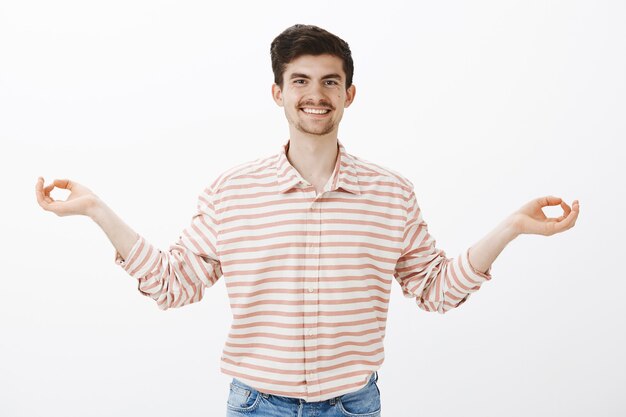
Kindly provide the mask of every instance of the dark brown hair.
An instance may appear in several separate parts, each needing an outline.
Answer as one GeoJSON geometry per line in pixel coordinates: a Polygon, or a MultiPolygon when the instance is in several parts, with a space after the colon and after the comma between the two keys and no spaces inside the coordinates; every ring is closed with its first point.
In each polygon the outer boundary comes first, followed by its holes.
{"type": "Polygon", "coordinates": [[[302,55],[312,55],[331,54],[343,60],[343,69],[346,75],[346,89],[352,85],[354,67],[350,49],[348,43],[335,35],[319,27],[312,25],[295,24],[285,30],[272,41],[270,49],[274,81],[282,90],[283,84],[283,75],[286,69],[287,64],[302,55]]]}

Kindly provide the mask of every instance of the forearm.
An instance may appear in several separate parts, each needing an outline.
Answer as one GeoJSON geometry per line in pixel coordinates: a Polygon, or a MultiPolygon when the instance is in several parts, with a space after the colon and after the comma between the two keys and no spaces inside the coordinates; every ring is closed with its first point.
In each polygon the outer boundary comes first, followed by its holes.
{"type": "Polygon", "coordinates": [[[482,273],[486,272],[508,243],[515,239],[519,234],[515,225],[514,218],[511,215],[504,220],[489,233],[469,249],[469,261],[474,268],[482,273]]]}
{"type": "Polygon", "coordinates": [[[88,216],[101,227],[117,251],[122,256],[124,260],[127,260],[133,246],[139,238],[139,235],[131,228],[109,207],[101,200],[98,199],[89,212],[88,216]]]}

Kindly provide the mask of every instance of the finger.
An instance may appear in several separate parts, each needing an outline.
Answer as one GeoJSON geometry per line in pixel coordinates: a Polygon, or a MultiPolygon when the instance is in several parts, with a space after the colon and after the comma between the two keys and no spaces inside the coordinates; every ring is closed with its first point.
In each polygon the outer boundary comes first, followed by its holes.
{"type": "Polygon", "coordinates": [[[572,205],[573,205],[573,220],[570,227],[573,227],[575,224],[580,212],[580,206],[578,201],[576,200],[575,199],[572,205]]]}
{"type": "Polygon", "coordinates": [[[55,179],[53,182],[54,186],[56,186],[60,188],[71,190],[72,188],[72,182],[68,179],[55,179]]]}
{"type": "MultiPolygon", "coordinates": [[[[558,218],[557,219],[551,218],[547,220],[552,220],[561,221],[566,219],[570,216],[571,216],[573,211],[578,212],[579,210],[579,204],[578,200],[574,200],[571,207],[566,203],[563,201],[561,202],[561,206],[564,210],[564,214],[558,218]]],[[[576,215],[577,217],[577,212],[576,215]]]]}
{"type": "Polygon", "coordinates": [[[557,205],[561,203],[562,199],[558,197],[550,195],[551,196],[546,196],[539,198],[536,200],[542,207],[545,206],[552,206],[557,205]]]}
{"type": "Polygon", "coordinates": [[[49,184],[51,185],[46,186],[43,190],[45,196],[50,196],[50,193],[54,188],[55,187],[54,184],[49,184]]]}
{"type": "Polygon", "coordinates": [[[579,213],[577,209],[574,209],[569,211],[567,216],[561,221],[560,221],[554,225],[555,231],[556,233],[561,232],[566,230],[574,226],[579,213]]]}
{"type": "MultiPolygon", "coordinates": [[[[50,193],[54,188],[54,186],[55,185],[51,184],[43,188],[40,187],[40,188],[42,192],[42,197],[45,201],[50,202],[55,201],[50,197],[50,193]]],[[[44,183],[44,182],[42,177],[41,184],[42,187],[44,183]]]]}
{"type": "Polygon", "coordinates": [[[38,203],[41,205],[43,198],[42,188],[43,182],[43,178],[41,177],[39,177],[36,183],[35,188],[35,192],[38,203]]]}
{"type": "Polygon", "coordinates": [[[42,187],[44,183],[43,177],[41,180],[41,184],[40,189],[42,193],[42,198],[45,202],[50,203],[55,202],[53,201],[55,200],[50,197],[50,191],[55,187],[52,184],[44,188],[42,188],[42,187]]]}
{"type": "Polygon", "coordinates": [[[572,204],[573,208],[569,214],[568,215],[568,219],[570,219],[571,217],[572,227],[575,222],[579,214],[579,205],[577,202],[572,204]]]}
{"type": "Polygon", "coordinates": [[[37,182],[36,183],[35,188],[36,194],[38,201],[43,200],[44,195],[43,192],[43,183],[44,181],[42,177],[39,177],[37,182]]]}
{"type": "Polygon", "coordinates": [[[44,194],[43,189],[43,185],[44,179],[40,176],[36,184],[36,197],[38,202],[41,207],[47,210],[49,209],[49,203],[53,202],[53,201],[49,196],[45,195],[44,194]]]}
{"type": "Polygon", "coordinates": [[[578,200],[574,200],[572,203],[572,205],[571,210],[569,210],[566,214],[569,216],[577,216],[579,212],[580,206],[578,200]]]}
{"type": "Polygon", "coordinates": [[[561,221],[567,218],[571,211],[571,207],[564,202],[561,202],[561,206],[563,209],[564,213],[560,217],[555,220],[560,221],[561,221]]]}

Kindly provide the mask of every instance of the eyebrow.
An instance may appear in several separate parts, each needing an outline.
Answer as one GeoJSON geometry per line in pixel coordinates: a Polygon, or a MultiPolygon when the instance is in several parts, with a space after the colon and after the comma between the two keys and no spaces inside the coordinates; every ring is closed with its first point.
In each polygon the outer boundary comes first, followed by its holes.
{"type": "MultiPolygon", "coordinates": [[[[310,78],[307,74],[301,73],[292,73],[289,79],[300,78],[310,79],[310,78]]],[[[342,79],[341,75],[337,74],[338,73],[334,73],[325,75],[321,78],[322,80],[326,79],[335,78],[340,80],[342,79]]]]}

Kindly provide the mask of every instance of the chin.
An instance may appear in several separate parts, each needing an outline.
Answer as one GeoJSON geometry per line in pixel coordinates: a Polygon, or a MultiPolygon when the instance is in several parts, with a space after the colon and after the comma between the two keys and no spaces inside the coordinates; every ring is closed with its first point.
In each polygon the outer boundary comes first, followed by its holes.
{"type": "Polygon", "coordinates": [[[298,130],[302,132],[307,134],[319,136],[323,136],[333,132],[334,128],[321,130],[310,130],[306,129],[301,126],[298,126],[298,130]]]}

